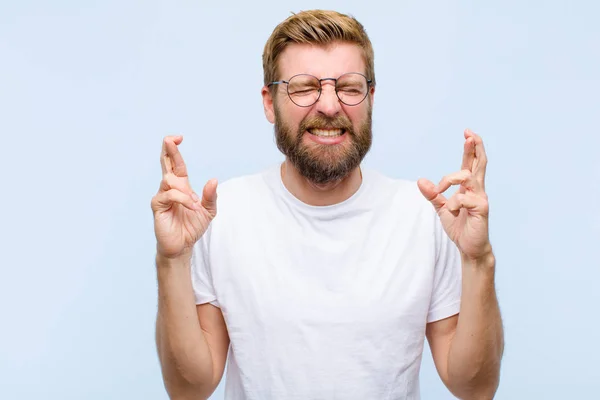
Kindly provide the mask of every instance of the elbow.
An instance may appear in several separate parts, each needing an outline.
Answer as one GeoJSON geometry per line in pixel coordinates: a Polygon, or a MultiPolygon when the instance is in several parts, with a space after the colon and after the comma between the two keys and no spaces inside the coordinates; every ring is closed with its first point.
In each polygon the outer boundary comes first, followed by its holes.
{"type": "Polygon", "coordinates": [[[184,368],[173,360],[169,359],[170,363],[162,362],[161,365],[164,387],[171,400],[205,400],[209,398],[217,388],[219,382],[213,380],[210,373],[194,368],[184,368]]]}
{"type": "Polygon", "coordinates": [[[208,385],[194,384],[187,382],[165,380],[165,388],[171,400],[207,400],[212,394],[217,387],[208,387],[208,385]]]}
{"type": "Polygon", "coordinates": [[[464,393],[453,393],[458,399],[465,400],[492,400],[495,395],[497,390],[497,386],[484,386],[475,388],[469,390],[464,393]]]}
{"type": "Polygon", "coordinates": [[[206,400],[211,396],[218,386],[220,379],[216,379],[212,372],[212,365],[207,365],[197,362],[187,362],[183,365],[173,356],[173,352],[170,352],[158,342],[158,357],[163,380],[164,387],[168,395],[170,400],[206,400]]]}
{"type": "Polygon", "coordinates": [[[488,368],[479,370],[465,377],[464,373],[461,377],[450,378],[448,388],[453,395],[462,400],[489,400],[493,399],[498,389],[500,381],[500,364],[492,366],[488,366],[488,368]]]}
{"type": "Polygon", "coordinates": [[[454,388],[450,388],[450,392],[457,398],[461,400],[492,400],[496,393],[498,385],[476,385],[478,386],[466,387],[454,388]]]}

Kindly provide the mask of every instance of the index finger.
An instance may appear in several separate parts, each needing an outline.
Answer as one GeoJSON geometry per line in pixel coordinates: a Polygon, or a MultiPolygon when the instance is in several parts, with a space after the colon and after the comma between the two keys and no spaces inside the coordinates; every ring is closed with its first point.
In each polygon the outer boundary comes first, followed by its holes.
{"type": "Polygon", "coordinates": [[[163,138],[160,160],[162,172],[164,176],[170,173],[174,173],[174,164],[172,158],[169,156],[168,143],[180,144],[184,138],[181,136],[167,136],[163,138]]]}
{"type": "Polygon", "coordinates": [[[474,177],[480,184],[483,189],[485,189],[485,176],[487,164],[487,157],[483,143],[482,137],[469,130],[465,130],[465,138],[471,138],[474,142],[475,152],[475,156],[473,164],[472,172],[474,177]]]}
{"type": "Polygon", "coordinates": [[[181,177],[187,177],[187,169],[182,156],[178,149],[177,144],[173,141],[166,141],[165,143],[166,145],[167,155],[171,163],[172,171],[176,176],[181,177]]]}
{"type": "Polygon", "coordinates": [[[475,158],[475,149],[474,142],[472,138],[466,138],[464,145],[463,159],[462,163],[461,170],[467,170],[472,171],[473,166],[473,162],[475,158]]]}

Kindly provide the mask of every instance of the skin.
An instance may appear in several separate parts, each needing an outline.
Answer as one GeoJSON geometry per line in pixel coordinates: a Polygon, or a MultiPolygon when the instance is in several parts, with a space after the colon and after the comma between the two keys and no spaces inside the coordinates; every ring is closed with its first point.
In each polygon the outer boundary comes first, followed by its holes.
{"type": "MultiPolygon", "coordinates": [[[[286,79],[296,74],[305,73],[321,78],[328,77],[336,78],[347,72],[365,72],[366,68],[361,51],[356,45],[341,43],[326,47],[314,46],[304,44],[290,44],[281,55],[279,66],[280,76],[286,79]]],[[[342,114],[349,118],[355,131],[359,131],[361,123],[367,118],[369,101],[373,105],[375,88],[371,86],[368,98],[357,106],[348,106],[340,102],[336,95],[333,81],[324,81],[322,94],[318,102],[310,107],[299,107],[292,103],[286,93],[285,85],[276,86],[278,93],[275,100],[266,86],[262,89],[263,105],[268,122],[275,123],[275,101],[286,122],[295,132],[303,119],[310,115],[321,115],[332,117],[342,114]]],[[[318,206],[336,204],[348,198],[357,191],[361,183],[360,169],[356,168],[341,180],[320,185],[316,184],[301,176],[287,158],[282,165],[282,180],[287,189],[299,199],[308,204],[318,206]]],[[[303,138],[303,145],[314,147],[314,138],[307,131],[303,138]]],[[[351,138],[345,134],[345,142],[335,146],[347,146],[351,138]]]]}
{"type": "Polygon", "coordinates": [[[487,158],[481,137],[467,129],[464,133],[465,140],[462,165],[460,171],[447,175],[436,185],[424,178],[417,182],[422,193],[434,206],[446,232],[460,250],[463,276],[460,314],[428,325],[426,332],[436,367],[443,382],[456,397],[463,399],[492,399],[499,385],[500,367],[504,346],[504,336],[501,317],[494,284],[495,270],[495,259],[489,239],[488,222],[489,209],[488,198],[485,192],[485,176],[487,158]],[[460,185],[456,193],[447,199],[443,194],[448,188],[455,185],[460,185]]]}
{"type": "MultiPolygon", "coordinates": [[[[190,187],[184,162],[178,148],[182,141],[182,136],[165,137],[161,154],[163,177],[158,193],[152,200],[157,241],[157,271],[159,287],[159,306],[156,331],[158,352],[166,388],[172,399],[208,398],[222,378],[229,344],[227,330],[220,310],[209,304],[195,306],[190,274],[191,247],[201,237],[216,214],[216,180],[211,180],[204,186],[201,197],[197,196],[190,187]]],[[[485,172],[487,160],[481,137],[466,129],[463,159],[460,171],[446,176],[436,185],[425,179],[418,180],[418,187],[435,208],[446,232],[461,252],[463,276],[460,314],[427,325],[426,333],[438,373],[449,390],[457,397],[463,399],[492,399],[497,389],[503,346],[502,324],[494,287],[495,261],[488,235],[488,201],[485,192],[485,172]],[[460,184],[459,190],[448,200],[443,194],[449,187],[460,184]]],[[[284,80],[297,73],[307,73],[320,77],[337,77],[346,72],[365,72],[365,66],[358,46],[346,44],[324,47],[293,44],[286,49],[280,59],[280,72],[284,80]]],[[[284,90],[273,99],[267,86],[262,89],[264,111],[268,120],[274,124],[276,104],[289,127],[297,128],[304,117],[311,114],[333,116],[342,113],[349,118],[356,130],[368,115],[369,105],[374,103],[374,87],[370,90],[367,100],[357,106],[349,107],[339,102],[329,82],[324,82],[321,99],[313,107],[301,108],[291,103],[284,90]]],[[[307,180],[286,160],[282,165],[282,179],[288,190],[305,203],[313,205],[331,205],[345,200],[358,190],[362,177],[358,166],[342,179],[324,184],[315,184],[307,180]]],[[[308,132],[301,138],[306,146],[314,146],[313,139],[308,132]]]]}
{"type": "Polygon", "coordinates": [[[162,180],[157,194],[152,198],[151,205],[154,216],[154,227],[157,240],[157,253],[156,257],[158,288],[158,309],[156,325],[156,343],[165,387],[171,399],[206,399],[214,392],[223,374],[229,342],[229,338],[221,311],[210,304],[196,306],[191,280],[191,263],[192,247],[205,231],[216,214],[216,180],[211,180],[205,185],[200,198],[192,189],[188,179],[186,166],[177,146],[184,140],[181,136],[169,136],[164,138],[161,154],[162,180]]]}

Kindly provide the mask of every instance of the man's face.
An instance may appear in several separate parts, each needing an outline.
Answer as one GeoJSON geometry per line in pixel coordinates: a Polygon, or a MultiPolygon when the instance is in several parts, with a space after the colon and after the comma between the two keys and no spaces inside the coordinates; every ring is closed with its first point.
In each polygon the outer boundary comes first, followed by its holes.
{"type": "MultiPolygon", "coordinates": [[[[277,146],[303,176],[317,184],[324,184],[342,179],[359,165],[369,150],[372,142],[371,119],[374,88],[369,88],[367,98],[358,105],[350,106],[342,103],[335,94],[335,81],[322,81],[322,92],[319,99],[313,106],[301,107],[293,103],[287,93],[287,84],[280,84],[275,87],[277,93],[271,101],[268,92],[263,91],[267,116],[274,124],[277,146]]],[[[327,47],[298,44],[289,45],[281,55],[279,61],[280,80],[288,80],[296,74],[309,74],[319,78],[337,78],[346,73],[358,72],[365,75],[365,65],[361,50],[356,44],[338,43],[327,47]]]]}

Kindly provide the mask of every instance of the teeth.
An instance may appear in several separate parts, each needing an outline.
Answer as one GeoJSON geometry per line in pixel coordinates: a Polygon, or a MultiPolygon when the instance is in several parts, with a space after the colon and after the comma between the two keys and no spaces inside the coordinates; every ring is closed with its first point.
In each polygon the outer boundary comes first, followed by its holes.
{"type": "Polygon", "coordinates": [[[330,129],[326,130],[318,129],[313,129],[309,131],[313,134],[313,135],[325,137],[334,137],[339,136],[344,132],[340,129],[330,129]]]}

